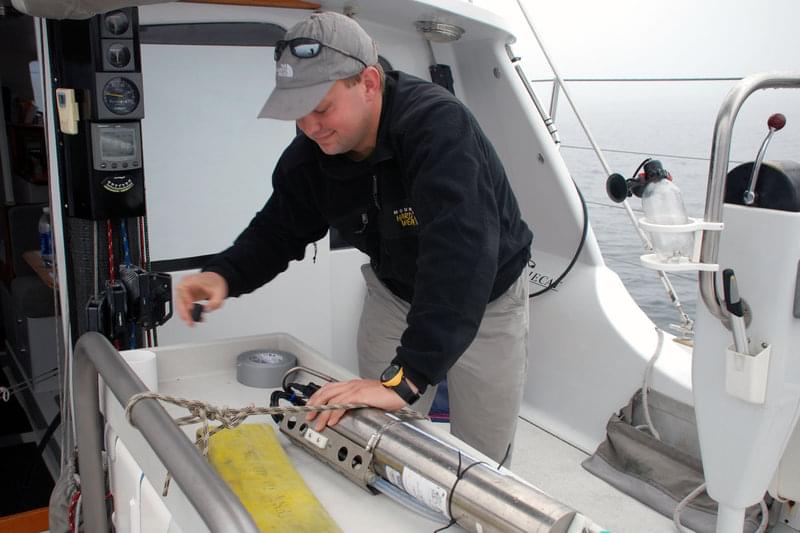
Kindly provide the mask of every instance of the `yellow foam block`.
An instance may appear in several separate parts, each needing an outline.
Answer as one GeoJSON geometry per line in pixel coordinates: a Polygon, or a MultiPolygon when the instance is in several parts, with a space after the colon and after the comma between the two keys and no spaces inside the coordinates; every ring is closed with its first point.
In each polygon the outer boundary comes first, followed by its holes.
{"type": "Polygon", "coordinates": [[[319,532],[342,532],[307,486],[286,455],[272,427],[262,424],[244,424],[233,429],[223,430],[211,436],[209,443],[209,461],[238,497],[262,532],[308,531],[319,532]]]}

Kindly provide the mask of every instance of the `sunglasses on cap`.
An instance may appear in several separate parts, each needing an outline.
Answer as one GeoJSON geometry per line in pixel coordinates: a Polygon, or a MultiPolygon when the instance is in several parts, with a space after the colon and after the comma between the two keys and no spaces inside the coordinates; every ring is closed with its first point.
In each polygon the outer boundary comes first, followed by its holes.
{"type": "Polygon", "coordinates": [[[299,37],[289,40],[280,40],[275,43],[274,60],[278,61],[287,47],[294,56],[298,58],[313,58],[320,54],[323,47],[330,49],[359,62],[366,68],[367,66],[364,61],[350,54],[312,38],[299,37]]]}

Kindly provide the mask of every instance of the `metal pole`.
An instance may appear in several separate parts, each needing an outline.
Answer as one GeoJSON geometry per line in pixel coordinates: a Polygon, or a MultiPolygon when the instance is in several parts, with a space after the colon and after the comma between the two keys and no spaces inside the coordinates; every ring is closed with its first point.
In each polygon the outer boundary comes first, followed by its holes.
{"type": "Polygon", "coordinates": [[[553,119],[548,114],[532,87],[519,62],[520,58],[514,55],[509,45],[506,45],[506,51],[510,60],[514,66],[516,72],[543,121],[556,145],[560,145],[560,140],[558,132],[553,119]]]}
{"type": "Polygon", "coordinates": [[[555,122],[558,103],[559,91],[559,83],[553,82],[551,94],[550,113],[550,118],[555,122]]]}
{"type": "MultiPolygon", "coordinates": [[[[108,387],[123,406],[132,396],[148,390],[105,337],[95,332],[83,334],[76,344],[74,365],[75,380],[77,439],[86,531],[99,532],[110,531],[106,510],[104,473],[101,459],[102,429],[100,420],[97,378],[99,373],[108,387]]],[[[132,410],[132,420],[212,532],[259,532],[248,512],[156,400],[146,399],[137,403],[132,410]]]]}
{"type": "MultiPolygon", "coordinates": [[[[727,174],[733,126],[742,103],[756,90],[771,88],[800,88],[800,72],[773,72],[757,74],[744,78],[733,87],[724,100],[716,120],[709,164],[709,174],[704,219],[709,222],[721,222],[726,178],[727,174]]],[[[699,275],[699,287],[702,299],[709,311],[718,319],[727,319],[728,312],[721,304],[716,289],[714,272],[702,271],[699,275]]],[[[720,235],[717,231],[704,231],[700,259],[701,263],[717,263],[720,235]]]]}

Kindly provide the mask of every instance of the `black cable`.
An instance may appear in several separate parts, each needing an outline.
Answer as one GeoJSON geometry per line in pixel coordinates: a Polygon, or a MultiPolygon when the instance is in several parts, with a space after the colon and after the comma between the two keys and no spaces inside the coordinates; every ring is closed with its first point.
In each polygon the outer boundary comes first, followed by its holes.
{"type": "Polygon", "coordinates": [[[142,265],[146,271],[152,271],[150,252],[149,234],[149,230],[147,216],[143,214],[142,218],[143,224],[144,247],[145,253],[145,257],[143,258],[142,265]]]}
{"type": "Polygon", "coordinates": [[[458,457],[457,476],[455,481],[448,495],[447,504],[448,514],[450,517],[449,523],[445,526],[434,531],[433,533],[439,533],[449,528],[457,522],[453,517],[451,507],[454,490],[460,479],[461,475],[462,456],[460,451],[458,451],[458,457]]]}
{"type": "MultiPolygon", "coordinates": [[[[283,384],[283,390],[276,390],[271,393],[269,407],[278,407],[280,400],[285,400],[292,405],[297,406],[301,406],[306,405],[307,401],[320,387],[311,381],[307,384],[293,383],[283,384]]],[[[276,423],[280,424],[284,416],[279,414],[270,415],[276,423]]]]}
{"type": "Polygon", "coordinates": [[[462,455],[460,451],[458,451],[458,455],[459,461],[457,469],[457,477],[449,492],[447,502],[448,515],[450,516],[450,522],[445,526],[434,531],[433,533],[439,533],[448,529],[458,522],[453,518],[452,507],[452,501],[453,495],[458,484],[468,471],[475,466],[482,464],[488,466],[484,461],[477,461],[471,464],[461,471],[462,461],[462,455]]]}
{"type": "MultiPolygon", "coordinates": [[[[141,265],[146,271],[150,272],[152,269],[150,253],[149,230],[147,216],[143,214],[141,218],[142,222],[142,232],[144,239],[144,258],[142,258],[141,265]]],[[[158,340],[157,327],[155,326],[151,328],[152,336],[152,343],[154,347],[158,347],[158,340]]]]}
{"type": "Polygon", "coordinates": [[[572,269],[581,253],[585,243],[588,232],[589,222],[588,211],[586,202],[576,182],[572,180],[581,203],[584,222],[581,238],[579,244],[573,257],[563,273],[545,288],[529,295],[529,298],[533,298],[542,294],[556,287],[566,276],[572,269]]]}
{"type": "Polygon", "coordinates": [[[638,173],[644,166],[645,165],[653,159],[649,157],[643,160],[636,169],[632,175],[632,179],[634,179],[637,177],[638,173]]]}
{"type": "MultiPolygon", "coordinates": [[[[37,446],[37,455],[42,457],[46,447],[56,430],[60,426],[61,420],[61,412],[58,411],[48,426],[37,446]]],[[[39,461],[34,461],[30,468],[24,481],[22,487],[27,490],[31,485],[31,480],[39,461]]]]}
{"type": "MultiPolygon", "coordinates": [[[[279,406],[279,400],[285,400],[294,405],[293,401],[294,397],[291,393],[284,391],[278,390],[274,390],[271,394],[269,403],[270,407],[275,407],[279,406]]],[[[280,424],[283,418],[283,415],[277,414],[270,415],[276,423],[280,424]]]]}
{"type": "Polygon", "coordinates": [[[511,447],[511,442],[509,442],[505,453],[502,459],[498,464],[497,468],[498,472],[502,466],[503,468],[503,466],[508,459],[510,455],[511,447]]]}

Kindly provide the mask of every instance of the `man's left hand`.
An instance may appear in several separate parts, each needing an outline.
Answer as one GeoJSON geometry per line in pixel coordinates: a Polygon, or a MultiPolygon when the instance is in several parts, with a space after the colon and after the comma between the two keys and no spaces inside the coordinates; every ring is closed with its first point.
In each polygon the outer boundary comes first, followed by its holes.
{"type": "MultiPolygon", "coordinates": [[[[314,406],[341,403],[361,403],[390,412],[399,410],[406,406],[405,401],[394,391],[385,387],[377,380],[356,379],[348,381],[331,383],[325,385],[312,395],[307,404],[314,406]]],[[[336,411],[313,412],[307,414],[306,421],[317,419],[315,430],[320,431],[326,426],[334,426],[345,415],[346,410],[334,410],[336,411]]]]}

